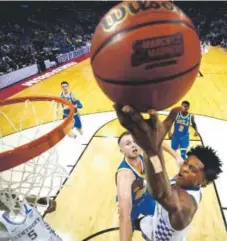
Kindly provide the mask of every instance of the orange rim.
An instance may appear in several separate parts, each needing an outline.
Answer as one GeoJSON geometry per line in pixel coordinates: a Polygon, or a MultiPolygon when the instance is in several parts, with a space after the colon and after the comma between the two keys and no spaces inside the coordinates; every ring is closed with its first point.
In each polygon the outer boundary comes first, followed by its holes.
{"type": "Polygon", "coordinates": [[[65,137],[65,136],[70,130],[72,128],[73,118],[75,108],[71,102],[64,99],[58,97],[46,96],[30,96],[26,97],[15,98],[4,100],[0,100],[0,106],[4,106],[17,103],[25,102],[26,100],[35,101],[55,101],[61,104],[67,105],[71,111],[65,120],[57,127],[48,133],[30,142],[15,148],[11,150],[0,153],[0,172],[4,171],[24,163],[41,154],[46,151],[52,147],[65,137]]]}

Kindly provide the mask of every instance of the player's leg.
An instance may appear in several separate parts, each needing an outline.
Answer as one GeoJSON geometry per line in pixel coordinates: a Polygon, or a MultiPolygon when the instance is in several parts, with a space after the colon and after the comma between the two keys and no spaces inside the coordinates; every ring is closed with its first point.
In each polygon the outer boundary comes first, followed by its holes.
{"type": "Polygon", "coordinates": [[[82,136],[83,133],[81,120],[79,114],[76,114],[74,117],[74,126],[82,136]]]}
{"type": "Polygon", "coordinates": [[[180,148],[181,156],[183,160],[187,160],[186,159],[187,148],[180,148]]]}
{"type": "Polygon", "coordinates": [[[75,125],[75,118],[73,118],[73,128],[69,131],[68,136],[74,138],[78,137],[77,136],[73,131],[73,129],[75,125]]]}
{"type": "Polygon", "coordinates": [[[179,145],[179,138],[175,135],[173,135],[171,139],[171,148],[176,151],[177,149],[178,151],[179,145]]]}
{"type": "MultiPolygon", "coordinates": [[[[69,111],[70,110],[67,109],[63,110],[63,119],[67,118],[68,114],[69,116],[69,111]]],[[[68,136],[74,138],[76,138],[76,134],[72,131],[74,130],[71,130],[68,132],[68,136]]],[[[73,127],[75,122],[75,121],[73,118],[73,127]]]]}
{"type": "Polygon", "coordinates": [[[189,135],[187,135],[183,137],[180,139],[180,146],[181,156],[183,160],[186,160],[186,156],[187,150],[189,146],[189,135]]]}

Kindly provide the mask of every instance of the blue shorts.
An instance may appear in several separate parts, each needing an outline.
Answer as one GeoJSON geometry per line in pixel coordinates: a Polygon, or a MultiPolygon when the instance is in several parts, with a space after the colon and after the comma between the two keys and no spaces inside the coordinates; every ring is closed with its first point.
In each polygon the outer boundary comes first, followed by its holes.
{"type": "Polygon", "coordinates": [[[180,148],[181,149],[187,149],[189,146],[189,135],[180,136],[174,135],[173,135],[171,139],[171,145],[172,149],[176,150],[180,148]]]}
{"type": "Polygon", "coordinates": [[[148,215],[152,215],[153,217],[154,213],[156,204],[156,202],[152,197],[148,191],[147,189],[146,191],[142,196],[142,197],[135,201],[133,204],[131,215],[131,218],[133,226],[134,226],[134,222],[139,216],[140,215],[144,215],[144,216],[148,215]]]}
{"type": "MultiPolygon", "coordinates": [[[[82,125],[79,114],[74,114],[73,119],[73,127],[78,128],[76,129],[81,129],[82,127],[82,125]]],[[[63,115],[63,119],[64,119],[69,115],[65,115],[65,112],[63,115]]]]}

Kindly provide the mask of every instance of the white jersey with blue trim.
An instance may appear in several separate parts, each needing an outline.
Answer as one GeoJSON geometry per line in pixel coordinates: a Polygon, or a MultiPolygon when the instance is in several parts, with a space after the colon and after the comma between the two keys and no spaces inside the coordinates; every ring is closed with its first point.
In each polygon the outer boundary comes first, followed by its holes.
{"type": "MultiPolygon", "coordinates": [[[[145,217],[141,222],[141,225],[140,223],[142,233],[145,234],[147,240],[152,241],[186,241],[186,237],[188,232],[190,228],[190,223],[187,227],[180,231],[179,230],[175,230],[172,226],[169,219],[169,213],[158,203],[157,203],[154,215],[153,217],[149,216],[145,217]]],[[[186,189],[185,191],[191,195],[192,195],[194,199],[197,204],[197,208],[198,208],[202,197],[201,189],[199,186],[198,188],[190,189],[186,189]]],[[[175,179],[171,179],[170,182],[171,184],[175,184],[175,179]]]]}
{"type": "Polygon", "coordinates": [[[31,206],[25,201],[22,204],[23,207],[25,212],[25,217],[23,221],[19,223],[18,223],[11,221],[9,216],[4,212],[1,213],[0,218],[0,223],[2,223],[5,227],[8,233],[10,241],[63,241],[48,224],[44,222],[41,216],[35,208],[31,206]]]}

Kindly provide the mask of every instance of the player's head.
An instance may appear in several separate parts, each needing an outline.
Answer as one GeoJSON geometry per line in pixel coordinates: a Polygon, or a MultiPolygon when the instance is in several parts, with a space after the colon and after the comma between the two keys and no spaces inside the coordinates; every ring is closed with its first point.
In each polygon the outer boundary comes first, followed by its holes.
{"type": "Polygon", "coordinates": [[[62,81],[61,84],[62,89],[65,93],[66,92],[69,90],[69,83],[66,81],[62,81]]]}
{"type": "Polygon", "coordinates": [[[120,148],[121,153],[126,157],[132,159],[137,159],[140,154],[141,150],[137,144],[135,142],[130,132],[126,131],[125,130],[120,136],[118,140],[118,144],[120,148]]]}
{"type": "Polygon", "coordinates": [[[185,100],[185,101],[182,102],[181,105],[182,106],[184,107],[184,111],[182,112],[188,112],[188,111],[190,107],[190,103],[189,102],[185,100]]]}
{"type": "Polygon", "coordinates": [[[184,187],[192,187],[205,186],[210,183],[217,179],[219,175],[222,171],[221,166],[222,168],[222,164],[219,158],[216,153],[211,147],[197,146],[195,148],[191,148],[191,149],[187,154],[188,158],[186,160],[182,165],[180,168],[180,170],[176,180],[177,185],[184,187]]]}

